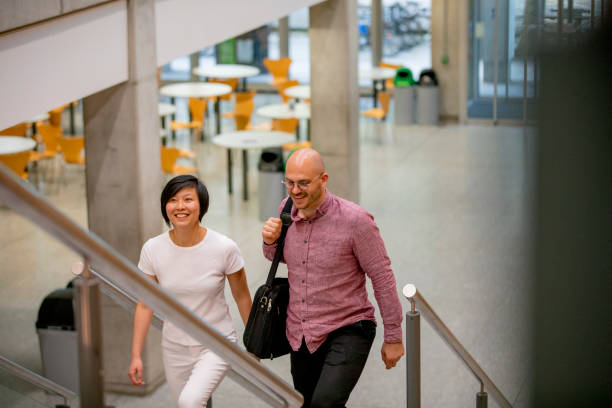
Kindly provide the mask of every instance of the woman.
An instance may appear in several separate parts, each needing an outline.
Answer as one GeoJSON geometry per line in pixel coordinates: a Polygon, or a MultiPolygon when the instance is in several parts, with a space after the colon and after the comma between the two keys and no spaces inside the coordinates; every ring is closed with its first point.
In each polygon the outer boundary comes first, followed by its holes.
{"type": "MultiPolygon", "coordinates": [[[[161,195],[161,213],[171,230],[149,240],[143,246],[138,267],[146,274],[175,296],[187,307],[232,341],[236,343],[236,335],[224,295],[226,276],[243,321],[246,325],[252,302],[247,284],[242,256],[236,244],[230,239],[199,224],[208,209],[209,199],[206,187],[195,176],[183,175],[174,178],[167,183],[161,195]]],[[[203,407],[230,367],[226,362],[167,320],[164,324],[162,335],[163,365],[170,389],[179,407],[203,407]]],[[[135,311],[132,353],[129,375],[133,385],[143,385],[142,376],[143,367],[141,353],[153,315],[152,309],[139,302],[135,311]]]]}

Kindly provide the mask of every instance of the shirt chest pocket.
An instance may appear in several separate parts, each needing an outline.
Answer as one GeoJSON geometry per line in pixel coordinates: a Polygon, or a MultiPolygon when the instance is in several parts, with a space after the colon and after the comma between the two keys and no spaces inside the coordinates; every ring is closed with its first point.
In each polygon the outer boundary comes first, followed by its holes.
{"type": "Polygon", "coordinates": [[[314,250],[313,259],[316,266],[328,270],[333,270],[338,268],[345,269],[354,263],[355,259],[351,247],[348,243],[335,241],[327,242],[315,251],[314,250]]]}

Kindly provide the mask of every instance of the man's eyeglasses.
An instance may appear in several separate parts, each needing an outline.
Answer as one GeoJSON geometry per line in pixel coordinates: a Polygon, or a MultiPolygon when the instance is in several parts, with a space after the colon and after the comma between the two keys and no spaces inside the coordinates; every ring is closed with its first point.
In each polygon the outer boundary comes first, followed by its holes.
{"type": "Polygon", "coordinates": [[[287,190],[291,191],[297,185],[298,188],[303,191],[307,190],[311,184],[313,182],[318,178],[322,176],[325,173],[322,173],[313,179],[309,181],[302,180],[298,182],[297,183],[291,180],[287,179],[282,180],[281,183],[283,183],[287,189],[287,190]]]}

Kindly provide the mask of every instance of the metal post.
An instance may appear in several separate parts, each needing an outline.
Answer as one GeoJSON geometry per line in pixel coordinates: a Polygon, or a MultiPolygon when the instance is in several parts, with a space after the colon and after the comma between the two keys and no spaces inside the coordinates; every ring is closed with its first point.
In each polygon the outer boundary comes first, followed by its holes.
{"type": "Polygon", "coordinates": [[[86,261],[84,261],[83,272],[74,280],[75,293],[74,306],[76,327],[78,332],[79,345],[80,407],[104,408],[104,401],[102,355],[101,320],[100,314],[99,283],[91,274],[86,261]]]}
{"type": "Polygon", "coordinates": [[[412,300],[411,305],[411,311],[406,313],[406,352],[407,404],[407,408],[420,408],[421,404],[420,391],[421,380],[420,359],[420,313],[415,310],[415,304],[412,300]]]}
{"type": "Polygon", "coordinates": [[[488,400],[488,396],[486,392],[478,392],[476,395],[476,408],[487,408],[488,400]]]}
{"type": "Polygon", "coordinates": [[[248,201],[248,153],[246,149],[243,149],[242,154],[242,163],[243,191],[243,197],[244,201],[248,201]]]}
{"type": "Polygon", "coordinates": [[[278,20],[278,30],[280,50],[280,57],[289,57],[289,22],[288,17],[284,17],[278,20]]]}

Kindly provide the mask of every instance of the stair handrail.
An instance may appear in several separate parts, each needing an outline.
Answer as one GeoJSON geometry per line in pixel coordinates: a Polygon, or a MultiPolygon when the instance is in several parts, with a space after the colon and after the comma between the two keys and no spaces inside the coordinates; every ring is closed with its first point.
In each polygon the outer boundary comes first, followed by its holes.
{"type": "Polygon", "coordinates": [[[12,374],[48,392],[53,393],[63,398],[64,402],[64,405],[68,405],[68,401],[73,401],[78,398],[77,394],[45,377],[42,376],[20,365],[5,357],[0,355],[0,366],[12,374]]]}
{"type": "MultiPolygon", "coordinates": [[[[89,271],[102,283],[101,290],[119,305],[129,311],[133,312],[135,311],[138,300],[107,279],[89,265],[89,271]]],[[[256,394],[262,399],[267,401],[270,405],[274,405],[274,401],[269,401],[268,394],[253,386],[249,383],[248,379],[232,368],[230,366],[227,376],[247,389],[256,394]]],[[[151,324],[158,329],[161,330],[163,326],[164,318],[154,311],[151,324]]],[[[80,274],[83,269],[83,262],[75,262],[72,267],[73,274],[80,274]]]]}
{"type": "MultiPolygon", "coordinates": [[[[50,203],[32,186],[19,178],[3,164],[0,164],[0,198],[3,203],[34,223],[84,258],[85,263],[93,265],[98,272],[104,271],[104,276],[139,299],[152,309],[160,312],[175,325],[209,348],[232,366],[251,385],[250,390],[257,388],[266,395],[266,401],[273,406],[294,408],[301,407],[304,397],[285,381],[226,338],[211,326],[185,307],[171,294],[145,275],[125,257],[96,235],[80,226],[50,203]]],[[[85,298],[80,308],[84,307],[92,299],[85,298]]]]}
{"type": "MultiPolygon", "coordinates": [[[[411,305],[411,310],[407,314],[406,325],[407,323],[407,348],[409,353],[408,345],[410,341],[408,331],[410,316],[417,316],[420,311],[434,330],[467,367],[481,384],[481,390],[480,394],[484,394],[485,401],[484,404],[486,407],[486,396],[485,389],[489,391],[495,401],[503,408],[512,408],[510,403],[496,385],[442,320],[420,293],[414,284],[406,284],[402,292],[411,305]]],[[[408,387],[411,387],[410,380],[408,377],[408,387]]],[[[418,380],[420,387],[420,376],[418,380]]],[[[406,374],[410,375],[410,371],[406,374]]]]}

